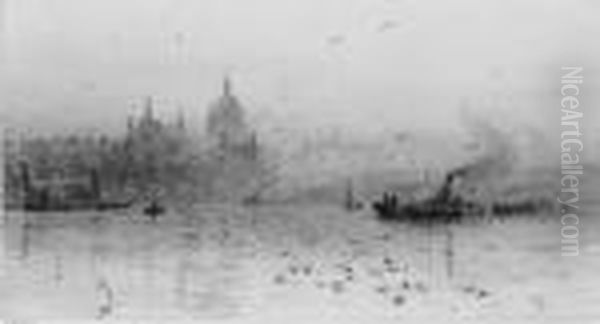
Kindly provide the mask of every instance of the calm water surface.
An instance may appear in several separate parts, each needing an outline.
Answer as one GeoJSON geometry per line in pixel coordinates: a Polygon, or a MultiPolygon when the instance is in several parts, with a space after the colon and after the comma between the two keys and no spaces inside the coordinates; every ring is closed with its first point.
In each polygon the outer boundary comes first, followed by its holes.
{"type": "MultiPolygon", "coordinates": [[[[595,306],[600,303],[600,281],[595,279],[600,268],[600,239],[588,234],[582,245],[583,256],[566,260],[560,257],[560,228],[555,221],[514,220],[501,224],[468,224],[448,229],[408,228],[404,225],[380,224],[369,213],[348,214],[333,207],[268,207],[250,210],[225,206],[202,206],[173,211],[155,223],[135,212],[95,213],[9,214],[2,228],[3,243],[0,289],[0,313],[3,318],[28,319],[50,318],[83,319],[143,319],[260,322],[293,318],[299,322],[397,322],[399,318],[418,321],[425,319],[483,323],[507,320],[530,322],[569,322],[575,312],[592,321],[600,314],[595,306]]],[[[591,218],[582,232],[594,233],[591,218]]]]}

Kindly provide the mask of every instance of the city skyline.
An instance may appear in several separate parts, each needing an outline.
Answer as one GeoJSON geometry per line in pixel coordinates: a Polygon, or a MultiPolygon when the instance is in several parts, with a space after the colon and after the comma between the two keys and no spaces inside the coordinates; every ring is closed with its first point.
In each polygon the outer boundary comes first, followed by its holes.
{"type": "MultiPolygon", "coordinates": [[[[580,26],[561,24],[561,17],[569,5],[558,1],[545,2],[545,11],[537,13],[540,23],[530,24],[526,18],[538,7],[534,1],[483,5],[476,1],[462,0],[455,5],[411,1],[349,2],[331,1],[317,7],[311,2],[259,0],[246,4],[226,5],[216,1],[180,1],[175,5],[167,1],[145,1],[143,6],[132,0],[120,2],[119,6],[89,1],[5,1],[3,7],[4,86],[2,116],[16,124],[31,123],[30,116],[43,116],[44,122],[34,127],[56,130],[65,118],[71,126],[92,127],[100,122],[113,130],[128,111],[131,99],[151,95],[180,104],[191,120],[198,120],[219,87],[223,76],[229,74],[236,80],[239,96],[245,101],[254,118],[269,119],[291,123],[303,120],[305,125],[318,121],[321,115],[334,115],[366,127],[375,123],[387,123],[401,128],[415,123],[430,128],[448,127],[441,119],[457,125],[456,110],[461,97],[482,97],[495,90],[510,95],[518,105],[502,113],[513,114],[541,128],[550,128],[550,120],[540,120],[540,116],[559,117],[541,113],[556,99],[553,66],[567,64],[561,59],[571,53],[588,63],[598,50],[592,43],[596,23],[588,13],[598,9],[588,1],[577,1],[582,5],[570,16],[579,18],[580,26]],[[515,16],[508,28],[501,22],[515,16]],[[431,110],[444,118],[429,118],[431,110]],[[429,95],[429,88],[436,88],[435,96],[429,95]],[[549,33],[557,35],[552,40],[544,36],[549,33]],[[583,55],[577,48],[589,48],[583,55]]],[[[593,64],[587,64],[587,73],[598,73],[593,64]]],[[[591,90],[599,85],[589,81],[587,85],[591,90]]]]}

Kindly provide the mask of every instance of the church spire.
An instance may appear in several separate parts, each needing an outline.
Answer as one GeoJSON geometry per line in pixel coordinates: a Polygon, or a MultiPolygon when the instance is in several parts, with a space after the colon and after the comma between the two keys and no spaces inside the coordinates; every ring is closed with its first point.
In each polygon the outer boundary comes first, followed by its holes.
{"type": "Polygon", "coordinates": [[[185,120],[183,110],[180,106],[178,110],[177,123],[177,127],[182,130],[185,129],[185,120]]]}
{"type": "Polygon", "coordinates": [[[129,115],[127,117],[127,127],[128,133],[130,133],[134,130],[135,124],[134,126],[134,121],[133,116],[129,115]]]}
{"type": "Polygon", "coordinates": [[[231,82],[229,76],[225,76],[224,80],[223,81],[223,95],[226,96],[230,96],[231,94],[231,82]]]}
{"type": "Polygon", "coordinates": [[[144,109],[145,109],[144,115],[144,119],[147,121],[152,121],[154,120],[153,111],[153,101],[151,96],[147,96],[145,100],[145,105],[144,109]]]}

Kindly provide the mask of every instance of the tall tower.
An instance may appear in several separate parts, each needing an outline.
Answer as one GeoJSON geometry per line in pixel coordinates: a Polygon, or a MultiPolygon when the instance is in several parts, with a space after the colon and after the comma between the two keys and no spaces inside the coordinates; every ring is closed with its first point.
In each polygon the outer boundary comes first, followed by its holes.
{"type": "Polygon", "coordinates": [[[231,82],[229,76],[225,76],[225,77],[223,81],[223,96],[228,97],[231,95],[231,82]]]}
{"type": "Polygon", "coordinates": [[[154,120],[153,105],[153,100],[151,96],[147,96],[149,97],[146,97],[144,107],[144,113],[143,120],[146,122],[151,122],[154,120]]]}
{"type": "Polygon", "coordinates": [[[154,110],[154,102],[152,97],[148,95],[145,99],[144,103],[143,114],[138,124],[138,131],[147,136],[154,136],[161,132],[163,124],[156,118],[154,110]]]}
{"type": "Polygon", "coordinates": [[[252,131],[250,135],[249,146],[249,158],[252,160],[256,160],[258,156],[258,140],[256,131],[252,131]]]}
{"type": "Polygon", "coordinates": [[[134,126],[134,121],[133,116],[129,115],[128,117],[127,115],[127,129],[128,135],[131,135],[134,129],[135,125],[134,126]]]}
{"type": "Polygon", "coordinates": [[[178,112],[177,120],[176,124],[178,129],[182,131],[186,130],[185,129],[185,119],[183,111],[181,107],[179,107],[178,112]]]}

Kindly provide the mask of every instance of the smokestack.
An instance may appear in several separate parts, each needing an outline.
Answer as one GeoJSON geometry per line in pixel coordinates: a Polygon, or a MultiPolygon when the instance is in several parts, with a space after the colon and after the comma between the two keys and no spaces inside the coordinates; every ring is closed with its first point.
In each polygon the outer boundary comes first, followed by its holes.
{"type": "Polygon", "coordinates": [[[96,203],[100,201],[101,195],[100,183],[98,171],[96,168],[92,168],[90,172],[90,185],[93,198],[96,202],[96,203]]]}
{"type": "Polygon", "coordinates": [[[31,189],[31,178],[29,164],[25,161],[20,161],[19,165],[21,173],[21,178],[23,185],[23,190],[26,198],[26,200],[29,196],[31,189]]]}

